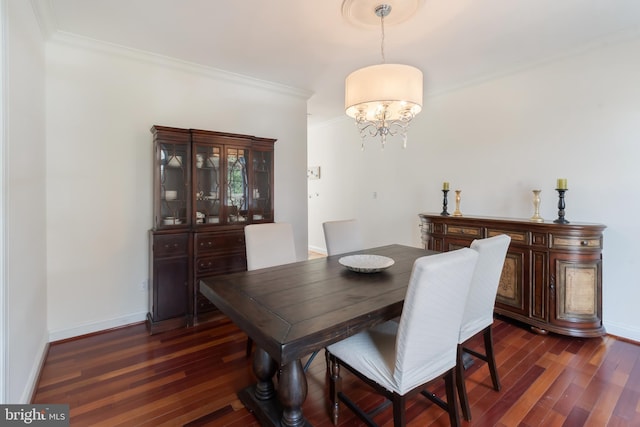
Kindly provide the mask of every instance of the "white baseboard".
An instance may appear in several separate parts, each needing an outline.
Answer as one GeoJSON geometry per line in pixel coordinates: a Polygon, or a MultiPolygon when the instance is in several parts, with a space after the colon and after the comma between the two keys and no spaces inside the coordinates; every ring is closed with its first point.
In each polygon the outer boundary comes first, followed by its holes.
{"type": "Polygon", "coordinates": [[[309,251],[315,252],[327,255],[327,251],[326,248],[309,245],[308,248],[309,251]]]}
{"type": "Polygon", "coordinates": [[[640,329],[635,328],[631,328],[627,325],[614,322],[604,322],[604,324],[607,334],[619,337],[640,343],[640,329]]]}
{"type": "Polygon", "coordinates": [[[34,364],[34,365],[25,384],[25,387],[20,398],[20,401],[15,403],[22,404],[30,404],[33,396],[34,396],[37,385],[38,380],[46,358],[48,350],[48,342],[43,338],[42,342],[39,345],[39,349],[38,353],[40,353],[39,362],[34,364]]]}
{"type": "Polygon", "coordinates": [[[49,330],[49,342],[52,342],[74,337],[110,329],[147,320],[146,319],[147,312],[140,312],[121,317],[96,322],[88,323],[75,327],[66,329],[54,330],[49,330]]]}

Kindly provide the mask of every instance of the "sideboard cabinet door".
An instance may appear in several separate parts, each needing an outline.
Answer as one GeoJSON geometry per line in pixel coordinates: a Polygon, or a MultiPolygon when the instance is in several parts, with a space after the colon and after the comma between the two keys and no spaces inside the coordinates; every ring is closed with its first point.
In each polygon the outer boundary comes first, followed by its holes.
{"type": "Polygon", "coordinates": [[[147,316],[147,326],[150,333],[155,333],[184,326],[189,323],[189,276],[190,268],[189,255],[190,233],[171,233],[158,231],[150,233],[151,258],[150,265],[150,310],[147,316]]]}
{"type": "Polygon", "coordinates": [[[529,251],[511,245],[506,256],[496,296],[496,311],[503,311],[511,313],[518,313],[524,316],[528,316],[529,312],[530,294],[528,287],[529,265],[529,251]]]}
{"type": "Polygon", "coordinates": [[[558,327],[570,329],[574,336],[596,336],[600,335],[597,331],[605,332],[602,323],[602,263],[599,256],[593,257],[583,256],[577,257],[573,254],[554,254],[551,260],[552,276],[550,288],[551,297],[550,322],[558,327]]]}

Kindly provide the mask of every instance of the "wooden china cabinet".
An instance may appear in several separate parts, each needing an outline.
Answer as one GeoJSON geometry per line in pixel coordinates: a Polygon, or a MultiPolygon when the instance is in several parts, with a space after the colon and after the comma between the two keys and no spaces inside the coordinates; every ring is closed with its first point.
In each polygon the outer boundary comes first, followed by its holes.
{"type": "Polygon", "coordinates": [[[244,226],[251,223],[274,222],[273,199],[274,139],[211,131],[154,126],[150,129],[153,135],[155,157],[153,187],[153,227],[150,231],[150,311],[147,316],[148,330],[153,333],[193,324],[206,318],[215,308],[200,292],[198,286],[200,279],[214,275],[246,270],[246,256],[244,238],[244,226]]]}
{"type": "Polygon", "coordinates": [[[443,216],[436,214],[419,214],[422,231],[422,240],[427,250],[447,251],[469,246],[473,240],[503,234],[509,235],[511,239],[497,293],[494,312],[518,320],[531,326],[534,331],[541,333],[551,332],[578,337],[593,337],[605,335],[605,330],[602,321],[602,260],[603,232],[606,226],[601,224],[582,223],[556,224],[551,221],[538,223],[523,219],[443,216]]]}

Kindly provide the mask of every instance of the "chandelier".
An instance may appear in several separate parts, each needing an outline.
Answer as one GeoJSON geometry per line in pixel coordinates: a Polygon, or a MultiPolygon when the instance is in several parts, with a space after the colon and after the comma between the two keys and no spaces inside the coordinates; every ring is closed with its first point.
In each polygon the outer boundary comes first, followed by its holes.
{"type": "Polygon", "coordinates": [[[380,4],[375,9],[375,14],[380,18],[381,28],[381,48],[382,64],[369,66],[357,70],[348,75],[345,81],[345,111],[348,116],[354,118],[362,140],[362,150],[366,136],[375,137],[380,136],[383,149],[386,142],[387,136],[401,135],[403,142],[403,147],[406,148],[407,130],[411,121],[422,109],[423,89],[423,73],[418,69],[409,65],[395,64],[386,64],[384,52],[384,19],[391,11],[391,6],[387,4],[380,4]]]}

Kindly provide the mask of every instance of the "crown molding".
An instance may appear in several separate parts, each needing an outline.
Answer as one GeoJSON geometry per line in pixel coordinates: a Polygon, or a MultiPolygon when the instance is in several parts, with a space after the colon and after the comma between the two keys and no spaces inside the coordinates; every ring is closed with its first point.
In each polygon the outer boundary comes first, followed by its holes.
{"type": "Polygon", "coordinates": [[[110,55],[114,55],[146,63],[157,65],[207,77],[253,87],[277,93],[307,100],[313,95],[311,91],[251,77],[191,62],[180,60],[146,51],[106,42],[58,30],[57,20],[50,0],[30,0],[33,11],[44,38],[51,43],[56,43],[110,55]]]}
{"type": "Polygon", "coordinates": [[[200,75],[210,78],[258,88],[307,100],[312,96],[313,92],[306,90],[250,77],[203,65],[145,51],[105,42],[57,30],[50,38],[50,42],[88,50],[104,54],[119,56],[133,60],[200,75]]]}
{"type": "Polygon", "coordinates": [[[446,87],[425,93],[424,99],[434,98],[471,87],[525,72],[551,64],[556,63],[572,58],[582,56],[609,46],[613,46],[633,42],[640,39],[640,27],[635,27],[632,29],[613,33],[572,49],[568,49],[558,54],[537,60],[523,63],[491,73],[487,73],[463,82],[459,84],[446,87]]]}
{"type": "Polygon", "coordinates": [[[45,40],[50,39],[58,27],[53,8],[51,4],[51,0],[30,0],[31,5],[37,22],[41,32],[45,40]]]}
{"type": "Polygon", "coordinates": [[[106,42],[61,31],[55,31],[49,38],[49,42],[87,50],[103,54],[118,56],[140,62],[147,63],[199,75],[218,80],[222,80],[242,85],[249,86],[285,95],[307,100],[313,95],[311,91],[251,77],[191,62],[180,60],[174,58],[116,44],[106,42]]]}

